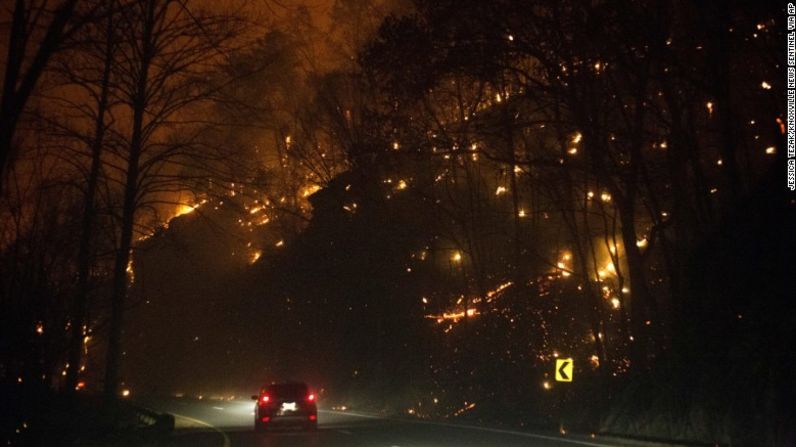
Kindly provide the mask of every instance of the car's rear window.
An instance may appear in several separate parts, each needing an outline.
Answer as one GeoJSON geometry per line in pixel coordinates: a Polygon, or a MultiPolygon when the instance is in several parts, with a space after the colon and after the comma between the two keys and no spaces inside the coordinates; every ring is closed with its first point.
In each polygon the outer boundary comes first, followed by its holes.
{"type": "Polygon", "coordinates": [[[270,385],[268,388],[268,393],[273,397],[294,397],[303,396],[307,394],[307,389],[306,385],[302,384],[279,384],[277,385],[270,385]]]}

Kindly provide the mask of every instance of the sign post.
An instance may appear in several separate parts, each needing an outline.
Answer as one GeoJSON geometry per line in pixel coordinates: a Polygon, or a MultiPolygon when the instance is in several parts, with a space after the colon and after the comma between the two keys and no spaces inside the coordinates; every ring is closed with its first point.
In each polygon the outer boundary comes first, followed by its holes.
{"type": "MultiPolygon", "coordinates": [[[[573,378],[574,362],[572,358],[562,358],[556,359],[555,368],[555,380],[558,382],[572,382],[573,378]]],[[[559,432],[563,435],[567,434],[564,424],[564,411],[566,389],[561,389],[559,392],[559,432]]]]}

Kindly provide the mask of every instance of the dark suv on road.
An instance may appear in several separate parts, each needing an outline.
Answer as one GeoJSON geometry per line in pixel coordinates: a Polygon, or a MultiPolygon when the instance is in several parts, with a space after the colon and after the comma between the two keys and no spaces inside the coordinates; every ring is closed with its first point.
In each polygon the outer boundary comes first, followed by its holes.
{"type": "Polygon", "coordinates": [[[317,429],[317,416],[316,395],[308,389],[307,385],[303,383],[282,383],[264,386],[258,395],[253,395],[252,399],[257,401],[255,412],[255,430],[264,431],[274,426],[299,426],[309,430],[317,429]]]}

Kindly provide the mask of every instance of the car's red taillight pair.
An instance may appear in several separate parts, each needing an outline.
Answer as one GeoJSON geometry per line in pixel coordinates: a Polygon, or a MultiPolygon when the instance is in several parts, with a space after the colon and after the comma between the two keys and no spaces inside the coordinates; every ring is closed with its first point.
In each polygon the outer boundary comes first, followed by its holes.
{"type": "MultiPolygon", "coordinates": [[[[263,394],[260,398],[260,402],[261,404],[265,404],[269,403],[270,399],[270,398],[267,394],[263,394]]],[[[310,393],[306,398],[308,402],[314,402],[316,398],[315,394],[310,393]]]]}

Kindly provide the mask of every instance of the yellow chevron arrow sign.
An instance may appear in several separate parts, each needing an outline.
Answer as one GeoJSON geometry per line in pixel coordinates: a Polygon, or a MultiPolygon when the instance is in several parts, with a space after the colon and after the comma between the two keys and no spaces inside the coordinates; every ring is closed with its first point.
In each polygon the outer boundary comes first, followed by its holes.
{"type": "Polygon", "coordinates": [[[572,358],[566,358],[564,359],[556,359],[555,376],[555,380],[559,382],[573,382],[573,369],[574,363],[572,358]]]}

